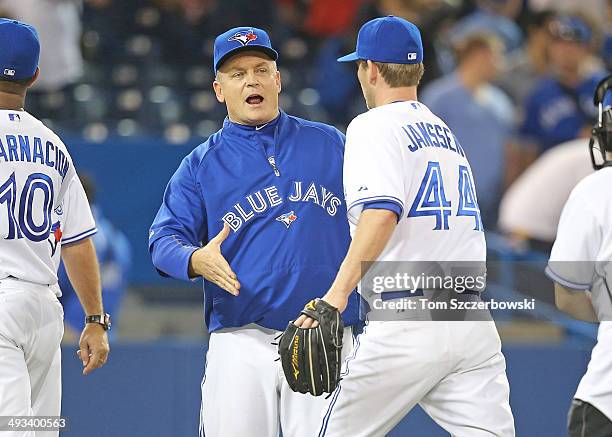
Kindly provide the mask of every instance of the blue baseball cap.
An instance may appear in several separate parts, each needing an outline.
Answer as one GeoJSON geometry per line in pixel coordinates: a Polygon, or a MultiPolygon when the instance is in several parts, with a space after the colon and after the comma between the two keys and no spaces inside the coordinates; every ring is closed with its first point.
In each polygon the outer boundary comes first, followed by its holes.
{"type": "Polygon", "coordinates": [[[561,15],[552,20],[549,27],[550,33],[554,38],[562,40],[588,44],[591,42],[593,35],[592,29],[588,23],[584,21],[581,17],[573,15],[561,15]]]}
{"type": "Polygon", "coordinates": [[[390,15],[385,17],[377,18],[367,22],[362,26],[358,34],[356,46],[356,51],[338,59],[339,62],[347,62],[359,60],[369,60],[377,62],[405,64],[417,64],[423,62],[423,47],[419,29],[412,23],[404,19],[390,15]]]}
{"type": "Polygon", "coordinates": [[[231,29],[220,35],[215,39],[214,48],[214,68],[215,72],[219,70],[220,65],[230,57],[239,52],[250,50],[259,51],[265,54],[275,61],[278,59],[278,54],[272,47],[270,39],[268,35],[264,30],[253,27],[237,27],[231,29]]]}
{"type": "Polygon", "coordinates": [[[31,78],[34,75],[39,63],[40,47],[39,39],[37,31],[30,25],[14,20],[0,18],[0,79],[11,80],[18,80],[31,78]]]}

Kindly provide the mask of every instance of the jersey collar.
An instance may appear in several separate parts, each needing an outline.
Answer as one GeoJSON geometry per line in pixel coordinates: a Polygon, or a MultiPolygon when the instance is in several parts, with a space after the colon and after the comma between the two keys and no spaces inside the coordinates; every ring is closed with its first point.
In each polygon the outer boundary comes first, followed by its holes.
{"type": "MultiPolygon", "coordinates": [[[[228,117],[225,118],[221,132],[222,138],[224,137],[243,141],[246,146],[252,147],[258,149],[262,147],[259,141],[257,141],[258,135],[262,132],[256,130],[255,127],[248,127],[231,122],[228,117]]],[[[269,124],[273,125],[274,129],[273,135],[274,139],[274,155],[278,157],[279,149],[279,138],[287,138],[289,126],[287,122],[289,118],[287,114],[283,110],[279,109],[279,116],[269,124]]]]}
{"type": "Polygon", "coordinates": [[[241,125],[230,121],[228,117],[225,118],[223,125],[222,133],[225,135],[250,139],[262,132],[270,132],[270,129],[274,129],[277,133],[282,127],[287,117],[286,113],[279,109],[279,116],[262,127],[241,125]]]}

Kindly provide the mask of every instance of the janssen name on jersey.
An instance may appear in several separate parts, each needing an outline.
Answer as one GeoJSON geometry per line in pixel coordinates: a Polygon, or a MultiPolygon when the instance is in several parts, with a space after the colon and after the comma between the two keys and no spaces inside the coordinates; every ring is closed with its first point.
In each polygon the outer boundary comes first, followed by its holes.
{"type": "Polygon", "coordinates": [[[436,123],[418,122],[405,124],[402,129],[409,138],[410,142],[407,146],[410,152],[415,152],[425,147],[441,147],[457,153],[461,156],[465,158],[465,153],[460,144],[456,139],[448,127],[436,123]]]}

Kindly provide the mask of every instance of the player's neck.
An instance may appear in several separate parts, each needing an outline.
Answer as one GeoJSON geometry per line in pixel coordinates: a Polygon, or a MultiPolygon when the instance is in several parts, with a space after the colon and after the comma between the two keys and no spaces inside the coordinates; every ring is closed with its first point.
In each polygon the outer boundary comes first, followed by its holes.
{"type": "Polygon", "coordinates": [[[25,104],[25,95],[11,93],[0,90],[0,109],[9,110],[14,110],[19,111],[24,110],[25,104]]]}
{"type": "Polygon", "coordinates": [[[382,106],[388,104],[395,102],[402,101],[417,101],[417,87],[399,87],[397,88],[387,88],[379,92],[375,99],[376,107],[382,106]]]}

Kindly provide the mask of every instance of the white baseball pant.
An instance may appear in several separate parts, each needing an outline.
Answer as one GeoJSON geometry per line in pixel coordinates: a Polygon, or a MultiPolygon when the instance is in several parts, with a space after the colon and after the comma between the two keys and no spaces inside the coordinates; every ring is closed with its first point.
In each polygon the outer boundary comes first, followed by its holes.
{"type": "MultiPolygon", "coordinates": [[[[211,334],[206,360],[205,374],[202,383],[202,400],[200,422],[200,436],[219,437],[231,437],[238,436],[261,437],[278,436],[281,429],[284,437],[312,437],[317,434],[320,422],[320,418],[330,401],[326,395],[315,397],[310,395],[293,392],[286,381],[279,361],[275,361],[278,357],[278,347],[271,343],[277,343],[280,332],[252,324],[240,328],[219,330],[211,334]]],[[[347,328],[344,335],[343,358],[352,351],[353,340],[351,329],[347,328]]]]}
{"type": "MultiPolygon", "coordinates": [[[[63,334],[63,309],[51,287],[10,278],[0,279],[0,416],[59,416],[61,405],[61,367],[60,344],[63,334]]],[[[0,433],[4,437],[58,437],[59,431],[11,431],[0,433]]]]}
{"type": "Polygon", "coordinates": [[[505,371],[505,359],[501,352],[501,343],[494,323],[481,321],[377,321],[368,323],[364,332],[357,339],[353,353],[344,363],[342,379],[323,418],[318,435],[328,437],[364,437],[383,436],[393,429],[417,403],[437,423],[454,437],[515,437],[514,422],[509,403],[509,387],[505,371]]]}

